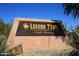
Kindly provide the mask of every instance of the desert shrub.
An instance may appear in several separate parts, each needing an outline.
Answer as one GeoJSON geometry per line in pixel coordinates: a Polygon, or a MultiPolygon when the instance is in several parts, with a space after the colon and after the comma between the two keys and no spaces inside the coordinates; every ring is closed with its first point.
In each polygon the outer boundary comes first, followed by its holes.
{"type": "Polygon", "coordinates": [[[6,46],[7,40],[6,36],[2,35],[0,37],[0,55],[2,55],[5,51],[7,47],[6,46]]]}

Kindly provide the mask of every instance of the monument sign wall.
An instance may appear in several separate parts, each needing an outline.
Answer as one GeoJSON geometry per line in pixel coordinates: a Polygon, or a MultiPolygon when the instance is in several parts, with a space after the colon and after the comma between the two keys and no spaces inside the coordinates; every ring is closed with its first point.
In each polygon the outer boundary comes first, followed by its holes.
{"type": "Polygon", "coordinates": [[[57,49],[55,50],[68,49],[66,48],[70,47],[65,44],[67,43],[62,40],[67,40],[65,29],[62,23],[63,22],[52,20],[38,19],[23,18],[15,18],[15,20],[14,20],[12,28],[8,39],[7,45],[9,49],[10,49],[19,45],[23,46],[22,47],[23,53],[23,55],[27,55],[27,53],[30,54],[32,53],[32,51],[30,52],[26,51],[29,49],[37,49],[35,50],[40,49],[57,49]]]}

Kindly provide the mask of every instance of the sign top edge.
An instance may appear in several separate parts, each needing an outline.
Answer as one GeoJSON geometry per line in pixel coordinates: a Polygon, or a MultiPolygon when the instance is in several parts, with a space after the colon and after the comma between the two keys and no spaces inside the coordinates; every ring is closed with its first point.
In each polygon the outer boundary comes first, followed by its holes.
{"type": "Polygon", "coordinates": [[[15,18],[15,22],[16,20],[21,21],[31,21],[42,22],[58,22],[62,20],[55,20],[47,19],[43,19],[31,18],[15,18]]]}

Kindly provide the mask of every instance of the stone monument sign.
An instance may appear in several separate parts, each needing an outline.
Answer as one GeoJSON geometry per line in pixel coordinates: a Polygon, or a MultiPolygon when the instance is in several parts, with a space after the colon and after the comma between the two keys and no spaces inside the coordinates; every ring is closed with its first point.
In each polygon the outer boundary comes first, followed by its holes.
{"type": "Polygon", "coordinates": [[[23,18],[15,18],[14,22],[13,23],[12,27],[8,40],[7,45],[9,49],[10,49],[19,45],[23,46],[22,47],[23,53],[23,55],[32,55],[33,50],[32,52],[33,49],[39,50],[37,49],[44,49],[42,50],[47,49],[55,49],[53,50],[57,49],[55,50],[61,50],[62,52],[62,49],[68,49],[66,48],[70,47],[65,44],[67,43],[62,40],[67,40],[66,33],[65,29],[61,21],[53,20],[38,19],[23,18]]]}

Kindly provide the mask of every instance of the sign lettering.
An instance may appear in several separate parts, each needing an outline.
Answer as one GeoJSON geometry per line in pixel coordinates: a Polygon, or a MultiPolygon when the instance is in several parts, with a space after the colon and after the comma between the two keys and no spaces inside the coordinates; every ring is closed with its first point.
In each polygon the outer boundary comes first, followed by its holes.
{"type": "Polygon", "coordinates": [[[26,21],[20,21],[18,27],[17,31],[16,36],[51,36],[55,35],[56,36],[61,36],[65,35],[64,31],[61,25],[59,24],[61,23],[58,23],[54,22],[56,23],[50,22],[40,22],[26,21]]]}

